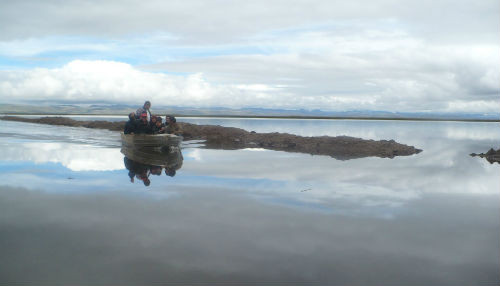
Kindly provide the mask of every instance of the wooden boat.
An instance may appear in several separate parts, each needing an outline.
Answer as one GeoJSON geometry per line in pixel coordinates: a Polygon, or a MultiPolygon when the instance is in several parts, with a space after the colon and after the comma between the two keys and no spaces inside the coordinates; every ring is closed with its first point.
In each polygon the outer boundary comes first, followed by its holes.
{"type": "Polygon", "coordinates": [[[179,146],[183,139],[183,137],[178,135],[170,134],[157,134],[153,135],[147,134],[127,134],[121,133],[122,145],[132,147],[151,147],[174,146],[179,146]]]}

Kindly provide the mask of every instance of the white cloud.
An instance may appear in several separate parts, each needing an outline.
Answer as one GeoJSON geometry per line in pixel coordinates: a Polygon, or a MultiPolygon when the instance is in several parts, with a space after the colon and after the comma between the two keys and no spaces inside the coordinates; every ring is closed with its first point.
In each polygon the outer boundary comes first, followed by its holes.
{"type": "Polygon", "coordinates": [[[293,101],[294,107],[318,108],[326,110],[365,109],[408,111],[424,111],[497,112],[500,107],[498,96],[500,92],[500,81],[498,44],[484,45],[472,44],[450,45],[433,44],[400,31],[390,30],[361,30],[351,35],[343,31],[327,32],[301,32],[284,36],[273,40],[263,37],[259,42],[263,50],[272,50],[267,54],[233,55],[189,59],[184,61],[170,61],[163,64],[147,65],[142,68],[153,70],[171,70],[183,72],[203,71],[208,81],[222,83],[239,83],[252,84],[256,83],[281,87],[281,89],[296,96],[293,101]],[[479,100],[482,104],[474,104],[469,107],[450,104],[455,101],[474,102],[479,100]]]}
{"type": "Polygon", "coordinates": [[[166,31],[186,42],[207,43],[233,42],[244,37],[250,36],[262,31],[285,29],[291,27],[310,26],[319,23],[338,21],[349,21],[350,26],[359,21],[372,21],[382,19],[387,21],[404,20],[403,25],[424,36],[438,40],[449,39],[463,41],[464,34],[479,40],[497,38],[499,13],[498,1],[492,0],[467,0],[461,1],[443,0],[439,1],[389,0],[367,1],[362,0],[340,1],[307,0],[277,1],[256,0],[252,1],[208,1],[202,0],[166,1],[154,0],[150,1],[130,0],[89,1],[73,0],[64,1],[50,0],[45,1],[28,0],[24,1],[3,1],[0,11],[0,39],[24,38],[45,36],[74,34],[111,37],[155,31],[166,31]]]}
{"type": "Polygon", "coordinates": [[[0,14],[0,55],[8,60],[0,63],[0,95],[4,101],[47,100],[107,101],[137,103],[147,98],[159,105],[246,107],[337,110],[363,109],[410,112],[415,111],[474,112],[497,113],[500,108],[499,28],[500,10],[497,1],[406,1],[389,0],[340,2],[315,0],[230,2],[188,0],[180,2],[149,1],[141,2],[137,0],[96,2],[92,1],[28,1],[3,2],[0,14]],[[45,66],[51,68],[28,68],[15,64],[19,61],[31,67],[45,66]],[[44,58],[45,63],[35,61],[44,58]]]}
{"type": "Polygon", "coordinates": [[[160,105],[208,106],[212,105],[237,107],[254,104],[253,98],[266,97],[270,91],[276,91],[280,89],[262,85],[241,84],[237,85],[214,85],[205,80],[202,74],[193,74],[185,76],[170,75],[141,71],[125,63],[109,61],[89,61],[75,60],[59,68],[50,69],[46,68],[38,68],[30,70],[6,71],[0,72],[0,94],[7,100],[47,100],[104,101],[131,103],[148,99],[160,105]]]}
{"type": "MultiPolygon", "coordinates": [[[[241,107],[298,108],[333,110],[364,109],[371,110],[489,112],[497,112],[499,107],[497,94],[500,90],[500,77],[496,69],[497,61],[485,62],[474,58],[464,59],[460,57],[460,51],[429,47],[422,45],[413,46],[415,42],[411,40],[404,53],[397,53],[396,46],[381,47],[371,46],[370,50],[381,49],[370,56],[367,52],[360,55],[348,53],[348,45],[361,46],[363,41],[348,39],[341,42],[345,47],[339,50],[333,49],[340,42],[324,39],[322,45],[315,43],[315,47],[325,52],[314,54],[297,53],[239,56],[224,56],[179,62],[172,62],[146,67],[150,69],[168,69],[187,73],[187,75],[178,75],[140,70],[128,64],[114,61],[91,61],[75,60],[59,68],[41,68],[0,72],[0,93],[5,100],[16,101],[45,100],[94,101],[104,101],[126,103],[136,103],[148,99],[159,105],[195,106],[199,107],[218,106],[237,108],[241,107]],[[394,56],[384,56],[385,52],[394,56]],[[468,76],[464,77],[464,67],[468,76]]],[[[493,50],[483,49],[493,59],[500,59],[493,50]]]]}

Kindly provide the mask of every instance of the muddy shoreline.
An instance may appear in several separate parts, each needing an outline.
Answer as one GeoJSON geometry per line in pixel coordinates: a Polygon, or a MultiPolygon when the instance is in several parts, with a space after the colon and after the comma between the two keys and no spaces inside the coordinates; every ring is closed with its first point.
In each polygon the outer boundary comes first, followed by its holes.
{"type": "MultiPolygon", "coordinates": [[[[304,153],[315,155],[326,155],[337,159],[344,160],[367,157],[393,158],[397,156],[406,156],[420,153],[422,150],[390,140],[367,140],[359,138],[344,136],[332,137],[328,136],[306,137],[285,133],[258,133],[237,128],[214,125],[199,125],[183,122],[178,122],[183,132],[184,140],[205,140],[205,148],[232,150],[246,148],[262,148],[271,150],[304,153]]],[[[2,116],[1,120],[15,121],[54,125],[105,129],[122,132],[125,122],[93,121],[79,121],[64,117],[27,118],[12,116],[2,116]]]]}

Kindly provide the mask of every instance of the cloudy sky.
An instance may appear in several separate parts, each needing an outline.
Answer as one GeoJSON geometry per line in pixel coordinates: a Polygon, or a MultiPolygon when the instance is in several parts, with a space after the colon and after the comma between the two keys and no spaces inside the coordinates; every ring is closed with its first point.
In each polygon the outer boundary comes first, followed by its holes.
{"type": "Polygon", "coordinates": [[[147,98],[157,105],[205,107],[253,107],[291,109],[319,109],[329,111],[362,110],[378,110],[408,112],[467,112],[500,113],[500,2],[496,0],[372,0],[331,1],[301,0],[206,1],[202,0],[164,1],[120,0],[97,1],[91,0],[19,0],[0,0],[0,103],[37,103],[41,101],[104,102],[142,104],[147,98]]]}

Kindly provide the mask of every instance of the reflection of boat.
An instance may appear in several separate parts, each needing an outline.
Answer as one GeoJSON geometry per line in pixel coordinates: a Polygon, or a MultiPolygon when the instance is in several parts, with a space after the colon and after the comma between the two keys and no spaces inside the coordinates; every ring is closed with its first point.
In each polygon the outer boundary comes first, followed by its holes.
{"type": "Polygon", "coordinates": [[[181,168],[183,161],[183,157],[180,148],[176,146],[171,146],[151,148],[151,147],[136,148],[122,145],[121,152],[128,158],[136,162],[147,165],[163,167],[176,170],[181,168]]]}
{"type": "Polygon", "coordinates": [[[122,143],[121,153],[125,154],[124,162],[125,166],[129,171],[130,182],[134,182],[134,177],[142,181],[146,187],[150,184],[149,174],[157,175],[161,175],[163,167],[166,175],[171,177],[175,176],[177,170],[181,168],[183,163],[183,157],[179,146],[183,137],[169,134],[151,135],[125,135],[121,133],[122,143]]]}
{"type": "Polygon", "coordinates": [[[150,148],[152,147],[135,148],[123,145],[121,151],[125,155],[124,160],[125,167],[129,171],[128,175],[132,184],[135,178],[143,182],[145,186],[149,186],[151,182],[150,179],[150,175],[155,175],[160,176],[164,167],[164,174],[171,177],[175,176],[177,170],[182,167],[183,157],[180,148],[176,146],[169,146],[150,148]]]}
{"type": "Polygon", "coordinates": [[[157,134],[153,135],[147,134],[127,134],[121,133],[122,145],[126,145],[130,147],[150,147],[173,146],[179,146],[183,138],[184,137],[172,134],[157,134]]]}

